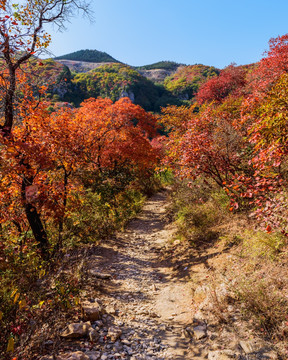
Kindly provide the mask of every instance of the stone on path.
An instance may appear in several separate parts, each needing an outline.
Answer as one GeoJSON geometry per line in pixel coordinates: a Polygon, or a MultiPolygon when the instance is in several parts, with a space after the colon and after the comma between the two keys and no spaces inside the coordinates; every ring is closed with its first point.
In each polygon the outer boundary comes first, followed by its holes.
{"type": "Polygon", "coordinates": [[[83,319],[87,321],[95,321],[100,319],[103,312],[103,309],[101,305],[97,302],[92,303],[87,301],[81,303],[81,307],[83,319]]]}
{"type": "Polygon", "coordinates": [[[112,276],[110,274],[106,273],[102,273],[95,271],[97,270],[92,269],[90,271],[89,269],[89,274],[95,277],[103,280],[110,279],[112,276]]]}
{"type": "Polygon", "coordinates": [[[79,338],[87,336],[90,329],[92,329],[91,324],[90,322],[84,322],[86,323],[80,322],[82,323],[73,323],[68,325],[68,329],[63,332],[62,332],[60,336],[66,338],[79,338]]]}
{"type": "Polygon", "coordinates": [[[240,358],[231,350],[218,350],[216,351],[210,351],[208,354],[208,360],[226,360],[237,359],[237,357],[240,358]]]}
{"type": "Polygon", "coordinates": [[[207,335],[207,327],[203,325],[198,325],[200,326],[193,327],[193,335],[195,339],[199,340],[205,338],[207,335]]]}
{"type": "Polygon", "coordinates": [[[90,341],[95,343],[99,338],[99,334],[98,331],[92,328],[91,328],[88,333],[90,341]]]}
{"type": "Polygon", "coordinates": [[[88,356],[82,352],[80,351],[78,351],[73,353],[67,354],[62,355],[58,357],[57,356],[57,360],[90,360],[88,356]]]}
{"type": "Polygon", "coordinates": [[[188,326],[182,330],[182,334],[187,338],[195,338],[196,340],[200,340],[206,337],[207,337],[207,326],[205,325],[200,325],[198,326],[194,326],[193,328],[189,326],[188,326]]]}
{"type": "Polygon", "coordinates": [[[250,340],[248,341],[240,341],[239,343],[245,354],[249,355],[254,354],[260,359],[274,360],[278,359],[278,357],[276,353],[270,349],[268,349],[266,344],[260,340],[250,340]]]}
{"type": "Polygon", "coordinates": [[[265,347],[265,346],[266,345],[261,342],[254,340],[256,341],[240,341],[239,343],[241,347],[246,354],[248,354],[260,351],[261,349],[265,347]]]}
{"type": "MultiPolygon", "coordinates": [[[[61,354],[55,357],[51,356],[45,356],[40,359],[41,360],[55,360],[53,359],[60,360],[91,360],[87,355],[80,351],[75,351],[77,352],[61,354]]],[[[96,358],[95,360],[97,360],[96,358]]]]}
{"type": "Polygon", "coordinates": [[[122,330],[118,327],[110,327],[108,331],[107,337],[109,337],[113,343],[114,342],[122,335],[122,330]]]}
{"type": "Polygon", "coordinates": [[[101,357],[101,353],[98,351],[88,351],[84,354],[87,355],[89,358],[89,360],[99,360],[101,357]]]}
{"type": "Polygon", "coordinates": [[[108,305],[105,309],[106,313],[111,315],[115,315],[116,314],[116,310],[114,306],[112,305],[108,305]]]}

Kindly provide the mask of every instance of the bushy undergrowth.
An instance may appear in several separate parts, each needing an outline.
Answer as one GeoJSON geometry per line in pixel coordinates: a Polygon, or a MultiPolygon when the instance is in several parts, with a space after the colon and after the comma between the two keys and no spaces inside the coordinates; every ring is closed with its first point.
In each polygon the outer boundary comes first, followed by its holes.
{"type": "Polygon", "coordinates": [[[287,296],[288,290],[288,266],[287,239],[280,233],[265,233],[258,231],[246,230],[239,237],[240,240],[237,247],[236,256],[228,268],[226,276],[234,280],[230,284],[230,289],[234,295],[236,303],[242,304],[243,316],[253,322],[257,329],[265,335],[275,340],[287,340],[288,336],[288,300],[287,296]]]}
{"type": "Polygon", "coordinates": [[[187,239],[191,244],[208,243],[212,242],[218,239],[219,233],[216,228],[218,224],[220,224],[227,210],[228,199],[224,192],[221,192],[212,185],[203,180],[200,180],[196,183],[191,183],[187,184],[177,183],[172,194],[172,211],[174,214],[177,225],[177,236],[181,239],[187,239]]]}
{"type": "Polygon", "coordinates": [[[122,192],[116,195],[108,201],[103,200],[101,194],[92,192],[90,189],[86,189],[85,196],[78,194],[80,206],[76,209],[74,207],[66,221],[65,228],[65,238],[71,245],[79,243],[95,242],[99,242],[108,236],[116,230],[123,228],[127,221],[133,217],[140,209],[145,199],[145,195],[139,191],[134,189],[130,189],[122,192]]]}
{"type": "Polygon", "coordinates": [[[40,255],[31,231],[18,235],[7,227],[0,228],[0,235],[5,241],[4,253],[0,253],[3,257],[0,262],[0,358],[10,360],[14,345],[24,347],[26,341],[32,333],[35,322],[56,310],[67,310],[77,306],[80,287],[79,283],[80,279],[76,272],[69,274],[61,273],[57,275],[57,270],[61,264],[59,260],[84,244],[99,244],[116,231],[122,229],[129,220],[135,216],[140,209],[146,197],[161,188],[161,176],[155,176],[151,174],[150,178],[135,179],[124,182],[122,178],[117,182],[108,180],[99,182],[99,179],[91,186],[73,196],[73,203],[67,205],[67,211],[61,235],[58,228],[52,223],[47,223],[46,227],[50,240],[50,259],[44,261],[40,255]]]}
{"type": "MultiPolygon", "coordinates": [[[[205,248],[217,245],[217,252],[223,248],[223,254],[229,252],[229,256],[223,256],[223,262],[218,270],[213,269],[210,278],[211,293],[220,284],[228,284],[229,297],[237,309],[241,309],[243,319],[255,327],[255,331],[270,339],[284,343],[288,337],[288,300],[287,296],[288,290],[288,263],[287,238],[281,232],[266,232],[259,230],[256,224],[248,217],[248,213],[242,212],[232,213],[229,209],[229,200],[223,191],[210,186],[206,181],[200,180],[192,184],[176,183],[172,196],[172,211],[178,228],[177,235],[181,240],[188,240],[191,246],[205,248]]],[[[216,295],[214,306],[216,314],[218,306],[216,295]]],[[[221,318],[225,310],[221,309],[221,318]]],[[[225,306],[225,302],[220,306],[225,306]]]]}

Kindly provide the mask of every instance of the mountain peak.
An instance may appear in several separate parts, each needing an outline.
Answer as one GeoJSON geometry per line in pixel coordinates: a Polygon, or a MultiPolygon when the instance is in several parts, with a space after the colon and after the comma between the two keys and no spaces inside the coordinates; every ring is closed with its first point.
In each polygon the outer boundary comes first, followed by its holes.
{"type": "Polygon", "coordinates": [[[69,60],[76,61],[91,62],[95,63],[108,62],[119,62],[119,61],[115,59],[107,53],[96,50],[91,50],[87,49],[85,50],[81,50],[61,56],[56,57],[53,59],[58,60],[69,60]]]}

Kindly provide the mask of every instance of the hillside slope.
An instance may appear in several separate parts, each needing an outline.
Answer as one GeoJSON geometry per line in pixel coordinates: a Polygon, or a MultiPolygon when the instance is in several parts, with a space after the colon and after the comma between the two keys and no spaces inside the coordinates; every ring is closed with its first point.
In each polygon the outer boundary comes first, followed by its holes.
{"type": "Polygon", "coordinates": [[[70,71],[76,72],[75,79],[77,86],[77,91],[80,90],[79,96],[72,95],[74,104],[78,104],[88,96],[107,96],[113,99],[121,97],[125,92],[134,101],[145,108],[146,110],[159,111],[160,107],[169,104],[179,104],[183,101],[192,101],[200,86],[212,77],[219,75],[220,70],[212,66],[208,66],[200,64],[192,65],[181,64],[171,61],[161,61],[147,65],[135,67],[123,64],[117,67],[113,64],[121,63],[110,55],[101,51],[93,50],[81,50],[73,53],[54,58],[58,62],[69,67],[70,71]],[[117,76],[110,75],[118,72],[121,79],[120,84],[118,79],[114,81],[117,76]],[[108,79],[114,78],[111,84],[103,79],[104,74],[108,79]],[[89,79],[89,86],[85,88],[84,82],[89,79]],[[108,68],[103,69],[103,66],[109,66],[109,71],[108,68]],[[83,73],[89,73],[89,75],[83,75],[83,73]],[[153,86],[151,82],[158,86],[153,86]],[[90,73],[93,69],[94,73],[90,73]],[[81,83],[80,89],[79,82],[81,83]]]}
{"type": "Polygon", "coordinates": [[[110,55],[104,52],[103,52],[96,50],[91,50],[87,49],[85,50],[81,50],[54,58],[55,60],[59,60],[59,59],[76,61],[93,62],[119,62],[119,61],[115,59],[110,55]]]}
{"type": "Polygon", "coordinates": [[[212,66],[207,66],[200,64],[195,65],[183,66],[178,68],[176,72],[172,75],[166,78],[164,82],[165,88],[170,91],[176,96],[186,100],[193,98],[202,84],[212,77],[219,76],[220,70],[212,66]]]}
{"type": "Polygon", "coordinates": [[[115,62],[92,62],[73,60],[61,59],[57,59],[56,62],[60,63],[66,66],[70,69],[70,71],[78,73],[87,72],[105,64],[112,64],[115,62]]]}
{"type": "Polygon", "coordinates": [[[140,74],[134,69],[128,66],[114,63],[115,64],[104,64],[86,73],[79,73],[74,76],[73,83],[75,87],[73,93],[71,93],[71,99],[76,105],[88,97],[109,97],[114,101],[122,97],[127,96],[136,104],[141,106],[148,111],[159,111],[161,106],[165,106],[168,104],[180,104],[179,100],[162,86],[158,86],[140,74]]]}

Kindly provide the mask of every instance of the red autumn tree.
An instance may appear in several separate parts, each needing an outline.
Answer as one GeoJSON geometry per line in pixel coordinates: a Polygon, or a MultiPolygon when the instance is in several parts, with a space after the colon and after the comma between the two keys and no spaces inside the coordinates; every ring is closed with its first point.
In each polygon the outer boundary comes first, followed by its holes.
{"type": "Polygon", "coordinates": [[[251,78],[250,80],[252,88],[252,97],[259,97],[261,93],[265,94],[266,92],[270,90],[271,86],[277,82],[281,75],[288,72],[288,34],[270,39],[269,44],[269,50],[265,53],[265,57],[261,59],[258,65],[255,69],[251,74],[251,78]]]}
{"type": "MultiPolygon", "coordinates": [[[[108,99],[91,99],[84,102],[80,109],[71,110],[66,108],[60,109],[56,112],[49,113],[47,109],[48,104],[32,101],[33,96],[28,86],[27,95],[19,112],[23,122],[13,129],[13,137],[5,138],[5,145],[1,149],[2,160],[1,169],[1,179],[2,191],[1,196],[3,211],[2,223],[13,222],[18,231],[28,227],[23,217],[25,213],[30,226],[29,216],[36,212],[41,220],[50,221],[59,225],[59,235],[63,230],[63,226],[67,205],[76,193],[83,190],[82,176],[83,172],[91,172],[99,175],[127,169],[135,174],[144,176],[156,166],[156,151],[152,148],[149,138],[155,135],[155,118],[140,107],[131,103],[130,99],[124,98],[114,103],[108,99]]],[[[46,236],[46,242],[40,244],[43,252],[48,245],[48,240],[46,236]]],[[[61,235],[59,239],[61,244],[61,235]]]]}
{"type": "Polygon", "coordinates": [[[253,176],[243,177],[239,177],[239,184],[246,190],[241,192],[241,195],[250,199],[250,202],[256,206],[256,212],[266,223],[269,222],[275,227],[283,227],[283,222],[278,215],[283,211],[286,201],[283,196],[283,191],[287,179],[286,170],[287,164],[287,113],[286,109],[287,87],[288,53],[288,34],[276,38],[272,38],[269,42],[269,48],[264,57],[254,69],[249,76],[249,82],[248,86],[250,94],[243,100],[241,111],[242,114],[241,119],[242,124],[247,130],[247,138],[251,145],[251,155],[250,162],[254,170],[253,176]]]}
{"type": "Polygon", "coordinates": [[[229,95],[238,96],[241,90],[246,84],[246,70],[242,67],[238,67],[231,65],[226,68],[220,72],[220,75],[209,80],[201,86],[198,92],[196,97],[197,101],[201,104],[214,101],[217,102],[221,102],[229,95]]]}
{"type": "Polygon", "coordinates": [[[83,140],[86,145],[83,151],[88,161],[100,172],[106,169],[113,169],[114,166],[122,166],[127,165],[141,168],[150,167],[155,156],[148,139],[156,135],[156,120],[154,116],[146,112],[139,106],[135,105],[127,98],[122,98],[114,103],[109,99],[97,98],[99,99],[90,99],[83,102],[80,108],[77,112],[76,119],[83,128],[83,132],[86,136],[83,140]]]}
{"type": "Polygon", "coordinates": [[[240,135],[234,126],[234,121],[240,117],[239,104],[231,101],[217,108],[209,106],[203,109],[198,113],[194,113],[194,107],[179,109],[175,107],[169,107],[164,110],[163,122],[172,121],[176,130],[173,129],[167,142],[167,161],[176,169],[178,174],[187,178],[193,179],[199,176],[205,176],[213,179],[219,186],[224,187],[226,182],[230,182],[232,177],[237,171],[241,162],[241,148],[242,140],[240,135]],[[187,120],[186,125],[182,123],[183,115],[187,120]]]}
{"type": "MultiPolygon", "coordinates": [[[[22,106],[17,103],[19,89],[19,82],[21,66],[26,63],[36,53],[46,48],[50,42],[50,36],[44,30],[45,25],[53,23],[61,27],[73,9],[82,9],[87,12],[87,6],[84,1],[66,0],[26,0],[19,4],[12,4],[11,1],[5,0],[0,2],[0,49],[2,56],[0,64],[1,73],[0,90],[1,105],[0,106],[1,117],[0,130],[1,141],[7,146],[5,138],[12,143],[14,138],[13,128],[17,122],[24,121],[18,113],[18,108],[22,106]]],[[[47,235],[42,223],[40,215],[37,210],[26,197],[26,191],[27,187],[32,185],[33,176],[32,165],[28,162],[27,158],[21,154],[21,148],[17,148],[16,155],[19,162],[17,166],[26,167],[26,171],[22,175],[22,181],[21,194],[25,207],[26,216],[37,242],[41,245],[42,251],[48,246],[47,235]]],[[[21,141],[25,143],[25,136],[21,141]]]]}

